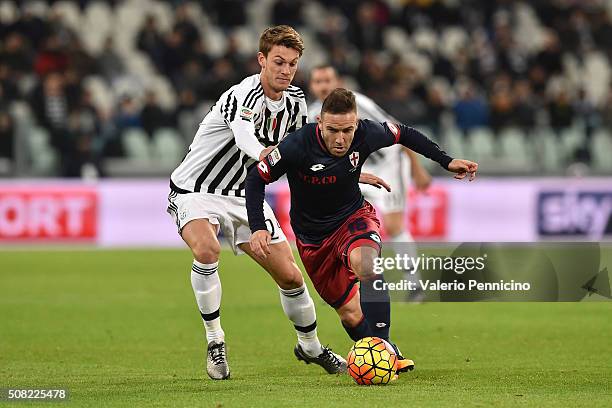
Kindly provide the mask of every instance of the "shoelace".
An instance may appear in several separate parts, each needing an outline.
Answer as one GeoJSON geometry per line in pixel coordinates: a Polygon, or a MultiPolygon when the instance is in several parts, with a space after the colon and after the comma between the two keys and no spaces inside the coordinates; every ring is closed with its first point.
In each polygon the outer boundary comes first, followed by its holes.
{"type": "Polygon", "coordinates": [[[338,366],[341,364],[339,359],[338,358],[328,347],[324,346],[323,348],[322,346],[323,352],[322,359],[326,361],[331,362],[334,366],[338,366]]]}
{"type": "Polygon", "coordinates": [[[209,352],[210,353],[212,362],[216,365],[219,365],[224,363],[225,357],[225,348],[223,343],[219,343],[214,345],[210,347],[209,352]]]}

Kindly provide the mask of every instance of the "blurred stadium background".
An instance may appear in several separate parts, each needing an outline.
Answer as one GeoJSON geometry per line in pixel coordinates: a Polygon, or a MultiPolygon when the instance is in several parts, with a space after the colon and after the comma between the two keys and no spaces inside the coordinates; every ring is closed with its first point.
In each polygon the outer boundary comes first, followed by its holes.
{"type": "MultiPolygon", "coordinates": [[[[452,155],[480,162],[479,177],[474,183],[458,182],[423,160],[436,178],[427,193],[410,191],[406,219],[417,241],[599,241],[612,239],[612,0],[380,0],[364,1],[236,0],[160,1],[148,0],[0,1],[0,334],[0,387],[68,387],[77,406],[296,406],[354,406],[356,401],[367,401],[368,406],[455,406],[459,403],[483,406],[610,406],[610,302],[429,304],[419,307],[394,301],[394,337],[418,364],[417,371],[387,388],[347,388],[349,377],[324,376],[310,366],[296,364],[290,351],[295,341],[279,308],[274,283],[246,257],[234,258],[228,250],[222,251],[223,311],[233,373],[230,382],[204,381],[202,331],[188,278],[191,258],[166,211],[169,175],[184,155],[198,124],[218,96],[231,85],[259,70],[255,57],[260,31],[279,22],[295,26],[307,45],[295,82],[307,92],[308,70],[322,63],[333,63],[349,88],[362,91],[403,122],[422,129],[452,155]],[[90,251],[91,247],[132,249],[90,251]]],[[[325,307],[313,289],[322,339],[343,354],[351,346],[331,308],[325,307]]],[[[290,238],[288,186],[276,182],[267,197],[290,238]]]]}
{"type": "MultiPolygon", "coordinates": [[[[481,181],[469,186],[439,178],[427,195],[411,192],[408,222],[417,238],[443,240],[531,241],[551,237],[601,239],[612,232],[612,96],[610,59],[612,55],[612,0],[466,1],[447,0],[299,1],[280,0],[124,1],[1,1],[0,10],[0,239],[5,241],[60,240],[95,242],[104,245],[181,245],[164,210],[167,177],[184,155],[199,122],[223,90],[259,69],[255,57],[259,32],[269,25],[286,23],[297,27],[307,46],[294,82],[306,91],[309,69],[327,61],[337,67],[348,87],[362,91],[403,122],[422,129],[453,155],[479,161],[481,181]],[[471,199],[470,212],[461,207],[468,194],[471,199]],[[134,233],[124,231],[128,221],[134,233]]],[[[286,187],[270,196],[278,211],[287,212],[286,187]]],[[[444,172],[423,160],[436,177],[444,172]]]]}

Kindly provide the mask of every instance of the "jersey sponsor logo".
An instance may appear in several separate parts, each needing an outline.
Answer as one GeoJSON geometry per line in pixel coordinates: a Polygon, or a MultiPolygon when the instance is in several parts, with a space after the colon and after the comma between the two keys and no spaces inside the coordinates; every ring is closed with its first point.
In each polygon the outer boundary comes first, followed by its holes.
{"type": "Polygon", "coordinates": [[[355,151],[349,155],[349,159],[353,167],[353,171],[359,164],[359,152],[355,151]]]}
{"type": "Polygon", "coordinates": [[[396,144],[399,139],[400,130],[399,130],[398,126],[392,123],[386,122],[386,124],[389,129],[394,136],[396,141],[396,144]]]}
{"type": "Polygon", "coordinates": [[[325,167],[325,165],[321,164],[316,164],[312,166],[311,165],[310,170],[311,170],[315,172],[318,171],[323,170],[325,167]]]}
{"type": "Polygon", "coordinates": [[[324,185],[335,184],[337,181],[337,177],[332,175],[333,176],[314,176],[306,175],[300,172],[298,172],[298,176],[299,176],[301,180],[308,184],[319,185],[324,185]]]}
{"type": "Polygon", "coordinates": [[[277,148],[270,152],[270,153],[268,156],[268,160],[271,166],[273,166],[280,161],[281,157],[280,150],[277,148]]]}
{"type": "Polygon", "coordinates": [[[249,121],[252,119],[253,115],[253,111],[250,109],[243,106],[240,111],[240,117],[245,120],[249,121]]]}
{"type": "Polygon", "coordinates": [[[261,172],[268,174],[269,172],[269,170],[267,164],[265,162],[261,161],[260,163],[259,161],[258,167],[261,172]]]}

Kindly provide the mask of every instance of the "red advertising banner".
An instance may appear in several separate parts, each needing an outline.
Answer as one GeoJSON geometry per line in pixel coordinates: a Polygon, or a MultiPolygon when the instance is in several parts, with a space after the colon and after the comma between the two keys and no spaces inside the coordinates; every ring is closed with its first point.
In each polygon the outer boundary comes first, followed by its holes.
{"type": "Polygon", "coordinates": [[[0,189],[0,240],[23,241],[66,241],[90,241],[96,239],[98,231],[98,195],[95,189],[84,187],[71,188],[67,187],[52,188],[45,186],[39,189],[31,185],[27,190],[9,186],[0,189]]]}
{"type": "Polygon", "coordinates": [[[445,188],[438,186],[432,186],[425,192],[418,192],[411,188],[408,195],[408,215],[409,229],[415,239],[445,239],[447,234],[448,217],[448,194],[445,188]]]}

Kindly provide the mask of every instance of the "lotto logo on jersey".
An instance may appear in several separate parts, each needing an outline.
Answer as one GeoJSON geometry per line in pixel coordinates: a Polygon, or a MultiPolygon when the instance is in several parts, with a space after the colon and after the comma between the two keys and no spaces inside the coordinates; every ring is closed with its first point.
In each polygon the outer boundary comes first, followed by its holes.
{"type": "Polygon", "coordinates": [[[79,188],[77,189],[47,189],[43,190],[5,189],[0,189],[0,240],[91,240],[97,236],[97,218],[98,198],[96,190],[79,188]]]}
{"type": "Polygon", "coordinates": [[[261,161],[260,163],[259,161],[258,167],[261,173],[269,174],[269,170],[267,164],[265,162],[261,161]]]}
{"type": "Polygon", "coordinates": [[[430,187],[426,193],[421,193],[411,189],[409,193],[408,206],[408,219],[410,223],[410,230],[415,238],[436,239],[445,238],[447,234],[448,218],[448,194],[446,190],[441,187],[430,187]]]}

